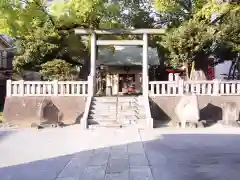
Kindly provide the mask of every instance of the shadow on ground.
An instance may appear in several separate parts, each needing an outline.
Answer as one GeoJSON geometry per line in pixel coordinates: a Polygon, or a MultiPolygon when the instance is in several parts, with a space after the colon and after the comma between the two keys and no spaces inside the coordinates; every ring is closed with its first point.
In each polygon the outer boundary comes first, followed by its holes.
{"type": "MultiPolygon", "coordinates": [[[[15,132],[13,131],[5,131],[7,130],[3,131],[0,130],[0,141],[3,140],[8,137],[12,134],[15,132]]],[[[1,124],[0,123],[0,125],[1,125],[1,124]]]]}
{"type": "MultiPolygon", "coordinates": [[[[158,134],[158,138],[154,140],[130,143],[117,146],[95,149],[57,157],[6,167],[2,163],[0,171],[0,180],[90,180],[126,180],[124,179],[138,180],[142,179],[155,180],[239,180],[240,172],[240,136],[232,134],[219,135],[213,134],[158,134]]],[[[141,138],[146,139],[148,132],[141,132],[141,138]]],[[[4,156],[2,153],[0,156],[4,156]]],[[[21,157],[23,154],[19,154],[21,157]]]]}

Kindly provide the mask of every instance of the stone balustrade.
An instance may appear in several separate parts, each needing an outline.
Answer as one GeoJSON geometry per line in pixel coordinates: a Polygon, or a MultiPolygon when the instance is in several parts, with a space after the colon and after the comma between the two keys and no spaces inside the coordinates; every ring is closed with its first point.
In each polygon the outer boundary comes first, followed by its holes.
{"type": "Polygon", "coordinates": [[[215,80],[204,80],[198,81],[184,80],[180,79],[177,81],[150,81],[149,84],[149,96],[180,96],[186,94],[206,95],[240,95],[240,81],[215,80]]]}
{"type": "Polygon", "coordinates": [[[56,81],[58,80],[52,81],[26,81],[22,80],[18,81],[7,80],[7,93],[6,93],[8,97],[11,96],[87,96],[88,94],[88,81],[56,81]]]}

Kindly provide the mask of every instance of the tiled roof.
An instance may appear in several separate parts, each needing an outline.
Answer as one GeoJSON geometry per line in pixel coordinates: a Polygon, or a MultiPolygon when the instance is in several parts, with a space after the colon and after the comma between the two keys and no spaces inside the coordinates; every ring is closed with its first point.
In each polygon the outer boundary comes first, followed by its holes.
{"type": "MultiPolygon", "coordinates": [[[[121,47],[117,47],[115,48],[115,52],[111,52],[110,50],[99,48],[98,60],[96,62],[97,65],[103,64],[106,65],[142,65],[142,47],[134,46],[123,46],[121,47]]],[[[154,48],[149,47],[148,50],[148,64],[151,65],[160,65],[160,61],[158,55],[157,50],[154,48]]]]}
{"type": "Polygon", "coordinates": [[[13,39],[6,35],[2,34],[0,34],[0,38],[1,42],[3,42],[6,46],[8,48],[14,47],[14,43],[13,39]]]}

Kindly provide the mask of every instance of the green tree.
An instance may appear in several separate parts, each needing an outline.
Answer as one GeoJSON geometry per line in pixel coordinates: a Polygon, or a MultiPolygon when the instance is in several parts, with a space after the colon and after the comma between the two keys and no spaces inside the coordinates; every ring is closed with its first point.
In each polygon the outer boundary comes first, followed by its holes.
{"type": "MultiPolygon", "coordinates": [[[[231,54],[234,52],[239,52],[239,20],[240,20],[239,16],[240,8],[239,4],[223,3],[219,3],[219,1],[213,0],[208,2],[202,1],[191,1],[197,3],[192,10],[190,16],[184,20],[186,22],[179,22],[180,26],[176,26],[173,28],[171,28],[164,38],[158,43],[164,46],[168,52],[167,57],[170,64],[174,66],[178,66],[184,64],[190,66],[193,62],[197,62],[197,66],[204,67],[207,62],[205,60],[209,54],[214,53],[223,58],[223,54],[226,58],[226,54],[231,54]],[[215,16],[215,19],[211,18],[215,16]]],[[[161,11],[174,13],[179,12],[190,12],[186,10],[182,11],[184,8],[181,3],[188,1],[178,1],[172,0],[170,4],[178,5],[173,7],[168,4],[163,0],[156,0],[155,3],[160,2],[161,5],[157,4],[161,11]]]]}
{"type": "Polygon", "coordinates": [[[101,10],[101,3],[104,2],[100,0],[90,1],[85,1],[77,0],[69,2],[56,6],[55,4],[47,6],[46,2],[41,0],[15,1],[7,1],[3,0],[0,5],[0,10],[2,13],[0,28],[2,33],[6,33],[16,39],[18,46],[18,51],[13,63],[14,68],[17,72],[21,72],[23,70],[34,70],[39,71],[42,67],[41,65],[53,60],[54,59],[61,59],[71,64],[81,66],[84,60],[88,58],[89,55],[87,42],[80,37],[74,34],[74,28],[81,26],[92,28],[95,26],[98,21],[99,15],[94,10],[97,8],[101,10]],[[84,8],[78,8],[80,7],[86,7],[84,8]]]}
{"type": "Polygon", "coordinates": [[[179,67],[183,65],[187,66],[187,70],[189,69],[188,67],[199,58],[203,58],[202,62],[206,56],[210,53],[209,50],[213,41],[214,41],[214,37],[215,29],[211,27],[210,27],[203,22],[197,22],[197,23],[193,20],[188,20],[190,21],[186,22],[179,27],[173,30],[166,35],[163,39],[161,43],[168,51],[168,58],[169,62],[172,66],[179,67]]]}
{"type": "Polygon", "coordinates": [[[166,24],[171,28],[178,27],[182,23],[194,17],[192,16],[200,10],[208,1],[206,0],[154,0],[154,6],[159,16],[159,23],[162,24],[166,24]]]}
{"type": "MultiPolygon", "coordinates": [[[[0,32],[11,36],[16,40],[19,48],[14,60],[14,68],[17,72],[21,72],[23,70],[34,70],[38,71],[42,69],[42,64],[46,64],[47,62],[51,62],[55,59],[60,59],[73,65],[83,66],[84,71],[83,76],[88,75],[89,67],[89,38],[77,36],[74,33],[74,28],[81,27],[93,29],[102,28],[129,28],[133,27],[138,28],[145,28],[152,27],[153,19],[149,17],[151,10],[151,3],[145,0],[143,1],[127,1],[123,0],[119,1],[113,1],[109,4],[104,0],[75,0],[58,2],[60,1],[53,1],[53,4],[47,4],[47,1],[41,0],[3,0],[0,4],[0,11],[2,15],[0,18],[0,32]]],[[[128,36],[122,37],[116,36],[106,37],[109,38],[139,38],[136,36],[128,36]]],[[[153,38],[151,45],[156,46],[155,40],[153,38]]],[[[103,39],[107,36],[99,36],[98,39],[103,39]]],[[[113,48],[111,46],[106,48],[113,48]]]]}
{"type": "Polygon", "coordinates": [[[77,76],[78,70],[77,72],[77,67],[72,65],[73,64],[68,63],[64,60],[58,59],[54,59],[54,60],[46,62],[47,63],[41,64],[41,68],[40,73],[44,78],[44,80],[59,80],[63,81],[68,80],[75,80],[77,76]]]}
{"type": "Polygon", "coordinates": [[[227,46],[231,47],[233,52],[240,52],[240,5],[236,6],[231,6],[234,7],[230,9],[226,15],[222,18],[221,22],[217,27],[218,31],[217,36],[218,41],[222,44],[226,44],[227,46]]]}

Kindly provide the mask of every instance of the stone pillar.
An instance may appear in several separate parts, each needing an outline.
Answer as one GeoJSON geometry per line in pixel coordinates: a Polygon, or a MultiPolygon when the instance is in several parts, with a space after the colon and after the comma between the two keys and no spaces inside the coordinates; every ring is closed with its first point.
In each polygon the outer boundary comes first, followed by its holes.
{"type": "Polygon", "coordinates": [[[113,78],[113,79],[112,94],[115,95],[116,95],[120,92],[118,92],[119,88],[119,77],[117,73],[114,73],[113,78]]]}
{"type": "Polygon", "coordinates": [[[174,73],[174,81],[179,81],[180,77],[180,74],[178,73],[174,73]]]}
{"type": "Polygon", "coordinates": [[[174,81],[174,77],[173,73],[169,73],[168,76],[168,81],[174,81]]]}
{"type": "Polygon", "coordinates": [[[97,53],[96,52],[96,45],[97,47],[96,42],[96,35],[97,34],[93,33],[91,35],[91,63],[90,74],[91,76],[95,76],[96,72],[96,57],[97,53]]]}
{"type": "Polygon", "coordinates": [[[141,76],[140,78],[141,75],[138,73],[136,73],[135,76],[135,87],[137,91],[137,92],[141,92],[141,84],[140,80],[141,76]]]}
{"type": "Polygon", "coordinates": [[[143,35],[143,46],[142,59],[143,57],[142,62],[143,60],[142,65],[142,84],[143,96],[148,96],[148,36],[145,32],[143,35]]]}
{"type": "Polygon", "coordinates": [[[96,62],[97,54],[96,50],[97,48],[96,39],[96,35],[97,34],[93,33],[91,35],[91,50],[90,65],[90,76],[91,80],[88,82],[90,82],[89,86],[93,89],[87,93],[92,96],[95,92],[96,88],[95,89],[96,75],[96,62]]]}
{"type": "Polygon", "coordinates": [[[8,97],[12,96],[12,92],[13,94],[12,89],[12,81],[11,80],[7,80],[6,93],[7,98],[8,97]]]}

